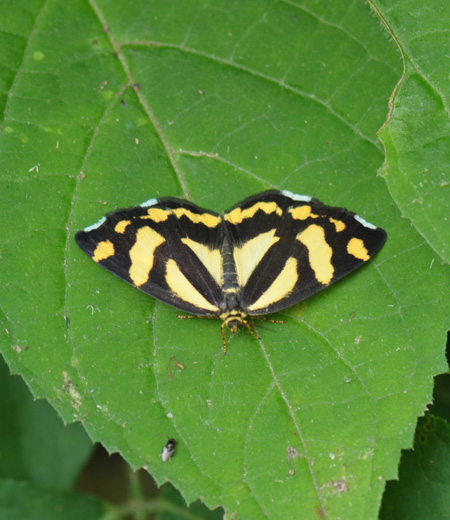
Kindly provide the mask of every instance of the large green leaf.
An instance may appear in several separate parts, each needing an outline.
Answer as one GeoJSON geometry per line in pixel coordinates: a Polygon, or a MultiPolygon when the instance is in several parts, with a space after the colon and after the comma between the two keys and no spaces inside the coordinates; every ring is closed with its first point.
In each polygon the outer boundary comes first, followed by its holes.
{"type": "Polygon", "coordinates": [[[3,359],[0,359],[0,479],[8,479],[26,480],[38,486],[62,490],[72,488],[81,470],[92,450],[91,442],[80,424],[64,425],[52,407],[44,400],[35,402],[24,382],[18,377],[10,377],[3,359]]]}
{"type": "Polygon", "coordinates": [[[429,415],[420,419],[415,438],[414,449],[403,453],[399,471],[400,481],[388,483],[384,497],[380,516],[381,520],[395,520],[401,518],[415,519],[440,520],[449,516],[450,502],[449,486],[450,482],[450,427],[448,423],[437,417],[429,415]]]}
{"type": "Polygon", "coordinates": [[[446,34],[449,29],[450,6],[446,1],[433,4],[425,4],[419,0],[412,0],[393,4],[388,0],[374,0],[378,12],[394,37],[404,60],[404,74],[392,100],[392,112],[387,124],[380,133],[386,149],[386,159],[382,172],[391,193],[403,216],[408,217],[438,255],[448,263],[450,259],[450,226],[449,211],[450,189],[450,127],[449,116],[450,90],[448,80],[448,39],[446,34]]]}
{"type": "Polygon", "coordinates": [[[52,491],[29,483],[10,480],[0,480],[0,517],[9,520],[80,520],[94,520],[105,519],[109,509],[108,505],[98,499],[85,495],[60,491],[52,491]]]}
{"type": "Polygon", "coordinates": [[[36,396],[47,397],[67,421],[82,420],[91,437],[123,455],[134,467],[146,466],[160,484],[169,478],[189,502],[199,497],[210,507],[220,506],[242,518],[291,518],[301,509],[306,517],[376,518],[385,479],[395,477],[401,448],[411,445],[417,417],[431,397],[431,376],[444,370],[443,324],[448,312],[448,269],[399,211],[377,172],[384,155],[375,134],[387,116],[387,100],[401,74],[400,57],[366,4],[330,1],[302,4],[236,0],[231,4],[215,1],[155,1],[42,2],[33,0],[7,8],[0,23],[4,78],[0,148],[1,285],[1,349],[11,368],[24,376],[36,396]],[[76,246],[72,237],[77,230],[98,220],[105,212],[163,195],[183,196],[219,212],[248,195],[269,187],[287,188],[357,212],[388,231],[388,243],[370,264],[344,281],[281,315],[285,325],[257,325],[260,342],[243,332],[230,339],[228,356],[222,356],[219,322],[204,320],[177,320],[176,311],[127,286],[94,264],[76,246]],[[168,437],[177,438],[178,450],[170,463],[162,463],[159,454],[168,437]],[[182,371],[172,362],[173,381],[168,378],[168,363],[173,355],[186,368],[182,371]]]}

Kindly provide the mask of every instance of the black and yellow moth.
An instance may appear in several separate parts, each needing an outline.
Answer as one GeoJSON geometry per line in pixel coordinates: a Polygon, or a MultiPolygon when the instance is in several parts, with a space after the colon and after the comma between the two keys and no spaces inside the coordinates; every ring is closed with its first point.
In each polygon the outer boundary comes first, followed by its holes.
{"type": "Polygon", "coordinates": [[[270,190],[249,197],[221,215],[185,200],[169,197],[150,200],[139,206],[110,213],[95,224],[77,233],[75,239],[80,248],[97,263],[140,290],[176,308],[198,316],[217,317],[223,321],[221,328],[224,348],[226,353],[225,326],[235,332],[241,326],[246,326],[254,334],[248,322],[247,317],[266,315],[289,307],[307,298],[352,272],[370,259],[383,246],[387,233],[347,209],[328,206],[314,198],[285,191],[270,190]]]}

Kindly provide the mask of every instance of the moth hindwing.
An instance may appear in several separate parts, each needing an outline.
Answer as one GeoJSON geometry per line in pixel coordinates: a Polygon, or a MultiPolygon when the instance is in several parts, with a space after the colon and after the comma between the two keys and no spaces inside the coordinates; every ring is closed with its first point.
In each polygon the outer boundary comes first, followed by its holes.
{"type": "Polygon", "coordinates": [[[221,329],[225,353],[226,345],[224,328],[229,327],[234,333],[242,324],[250,329],[247,318],[279,311],[295,304],[314,294],[353,271],[369,260],[382,246],[386,239],[385,231],[369,223],[354,213],[342,208],[328,206],[316,199],[283,191],[271,190],[249,197],[221,215],[199,207],[188,201],[169,197],[150,200],[140,206],[109,213],[96,224],[77,233],[75,239],[80,248],[97,263],[125,281],[165,303],[197,316],[218,317],[223,321],[221,329]]]}

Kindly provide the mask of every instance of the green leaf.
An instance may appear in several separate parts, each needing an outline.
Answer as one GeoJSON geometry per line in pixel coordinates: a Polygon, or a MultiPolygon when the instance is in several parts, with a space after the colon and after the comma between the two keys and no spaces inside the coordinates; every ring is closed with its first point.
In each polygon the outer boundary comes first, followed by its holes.
{"type": "Polygon", "coordinates": [[[92,444],[80,424],[64,426],[52,407],[45,400],[34,401],[24,382],[19,377],[10,377],[4,361],[0,358],[0,478],[14,478],[18,480],[26,480],[37,485],[61,490],[72,488],[92,449],[92,444]]]}
{"type": "Polygon", "coordinates": [[[78,520],[82,518],[86,520],[95,520],[103,518],[109,507],[103,502],[93,497],[85,495],[60,491],[52,491],[27,483],[8,480],[0,480],[0,517],[10,520],[78,520]]]}
{"type": "Polygon", "coordinates": [[[448,269],[400,212],[377,171],[384,158],[376,133],[386,118],[388,98],[401,74],[401,59],[366,4],[330,1],[302,6],[258,0],[236,1],[225,9],[219,1],[58,2],[44,3],[31,0],[8,8],[0,26],[5,75],[0,150],[1,287],[0,346],[12,370],[23,375],[36,397],[47,397],[66,421],[82,421],[93,439],[102,441],[109,451],[119,451],[135,467],[146,466],[159,484],[170,479],[189,503],[200,497],[211,508],[220,506],[242,518],[294,518],[300,507],[306,517],[376,518],[385,480],[395,478],[401,448],[411,446],[416,419],[430,399],[433,375],[446,369],[443,353],[444,327],[448,319],[448,269]],[[388,231],[388,242],[373,261],[354,275],[279,316],[286,324],[256,324],[260,342],[243,331],[231,338],[227,357],[221,351],[220,322],[205,320],[176,320],[177,312],[124,284],[90,261],[76,246],[72,235],[110,211],[164,195],[181,196],[220,212],[247,196],[272,186],[315,196],[329,204],[347,207],[388,231]],[[172,462],[161,462],[160,452],[170,436],[179,441],[172,462]],[[174,355],[184,370],[171,363],[173,381],[169,380],[168,363],[174,355]]]}
{"type": "Polygon", "coordinates": [[[219,508],[214,511],[210,511],[199,501],[194,503],[188,508],[179,493],[169,484],[165,484],[160,491],[159,502],[161,506],[160,511],[157,517],[157,520],[178,520],[182,518],[201,520],[223,520],[223,510],[219,508]],[[168,508],[164,508],[164,504],[168,504],[168,508]]]}
{"type": "Polygon", "coordinates": [[[445,33],[448,29],[448,20],[450,16],[450,5],[446,2],[425,5],[419,1],[399,2],[394,5],[387,0],[375,0],[379,15],[387,24],[402,54],[404,61],[404,74],[392,99],[392,112],[389,121],[379,134],[385,146],[387,158],[381,171],[391,193],[403,216],[407,217],[440,257],[448,263],[450,259],[450,221],[448,214],[450,191],[450,124],[448,114],[450,95],[447,64],[448,42],[445,33]]]}
{"type": "Polygon", "coordinates": [[[397,519],[399,518],[436,520],[446,518],[450,507],[450,497],[448,491],[450,480],[450,427],[448,423],[437,417],[429,415],[419,420],[414,446],[414,450],[405,451],[402,456],[399,473],[400,481],[388,483],[384,497],[380,516],[381,520],[397,519]]]}

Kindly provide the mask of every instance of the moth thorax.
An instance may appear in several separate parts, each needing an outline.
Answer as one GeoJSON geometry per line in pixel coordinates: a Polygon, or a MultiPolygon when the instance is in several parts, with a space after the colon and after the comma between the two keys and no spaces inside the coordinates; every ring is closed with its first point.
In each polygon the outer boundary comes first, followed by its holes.
{"type": "Polygon", "coordinates": [[[225,306],[228,311],[232,311],[240,308],[240,302],[239,293],[235,290],[226,290],[228,291],[224,291],[225,301],[225,306]]]}
{"type": "Polygon", "coordinates": [[[243,317],[239,314],[232,314],[234,315],[230,315],[225,318],[225,323],[227,327],[231,329],[232,332],[237,332],[238,328],[243,325],[243,317]]]}

